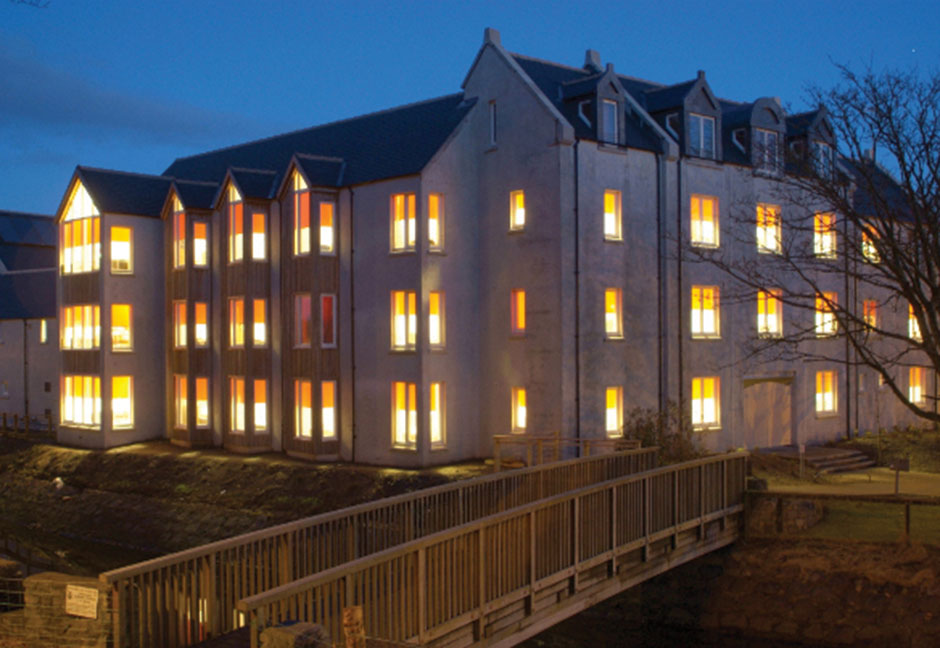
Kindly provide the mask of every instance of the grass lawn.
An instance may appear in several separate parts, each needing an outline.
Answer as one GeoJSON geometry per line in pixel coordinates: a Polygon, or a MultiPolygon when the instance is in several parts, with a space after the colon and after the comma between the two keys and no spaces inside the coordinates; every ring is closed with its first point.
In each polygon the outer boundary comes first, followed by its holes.
{"type": "Polygon", "coordinates": [[[868,454],[882,465],[886,466],[898,459],[910,457],[912,471],[940,473],[940,430],[928,429],[909,428],[897,428],[879,433],[871,433],[853,440],[839,443],[839,447],[858,449],[868,454]]]}
{"type": "MultiPolygon", "coordinates": [[[[895,542],[903,538],[904,530],[904,507],[900,505],[862,502],[846,502],[825,500],[826,512],[823,520],[815,526],[799,534],[799,537],[838,540],[848,539],[860,541],[881,542],[895,542]]],[[[913,505],[911,509],[911,541],[940,546],[940,507],[913,505]]]]}

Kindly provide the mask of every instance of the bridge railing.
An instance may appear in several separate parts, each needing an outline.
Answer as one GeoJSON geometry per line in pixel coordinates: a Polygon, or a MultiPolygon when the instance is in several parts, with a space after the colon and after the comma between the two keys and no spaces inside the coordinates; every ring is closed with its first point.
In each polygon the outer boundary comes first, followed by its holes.
{"type": "Polygon", "coordinates": [[[679,548],[680,536],[701,553],[734,540],[740,529],[727,527],[728,519],[743,512],[747,453],[734,453],[669,466],[592,485],[536,501],[413,541],[242,599],[237,607],[250,618],[252,647],[257,648],[261,629],[288,620],[322,623],[335,641],[342,635],[342,609],[354,605],[362,606],[368,635],[392,641],[417,641],[419,645],[468,644],[485,638],[492,640],[519,630],[528,616],[550,612],[551,607],[584,589],[639,573],[650,576],[653,559],[661,572],[671,562],[664,547],[679,548]]]}
{"type": "Polygon", "coordinates": [[[243,626],[245,617],[235,609],[240,599],[428,535],[553,495],[656,467],[658,448],[646,448],[478,477],[372,502],[256,531],[103,573],[99,579],[111,586],[114,647],[171,648],[188,646],[243,626]]]}
{"type": "Polygon", "coordinates": [[[594,439],[590,438],[572,437],[509,434],[509,435],[493,435],[493,446],[494,468],[497,472],[504,468],[507,459],[515,459],[524,460],[526,466],[533,466],[560,461],[567,449],[572,448],[578,457],[587,457],[598,454],[636,449],[641,447],[641,440],[619,437],[594,439]]]}

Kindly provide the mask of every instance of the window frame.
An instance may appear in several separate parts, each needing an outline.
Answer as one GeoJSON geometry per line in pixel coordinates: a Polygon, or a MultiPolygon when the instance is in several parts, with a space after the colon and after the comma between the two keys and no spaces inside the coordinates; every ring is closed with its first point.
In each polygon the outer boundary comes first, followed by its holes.
{"type": "Polygon", "coordinates": [[[322,442],[332,442],[338,440],[338,422],[337,391],[337,380],[321,380],[320,385],[320,437],[322,442]],[[331,433],[327,435],[327,394],[329,390],[331,406],[330,407],[330,425],[331,433]]]}
{"type": "Polygon", "coordinates": [[[622,386],[609,386],[605,388],[604,418],[605,420],[605,433],[608,438],[614,438],[623,436],[623,390],[622,386]],[[613,422],[611,419],[611,404],[613,400],[614,418],[613,422]]]}
{"type": "Polygon", "coordinates": [[[193,257],[192,268],[208,268],[210,264],[211,253],[210,238],[211,225],[208,221],[192,219],[193,233],[193,257]],[[204,241],[204,248],[202,252],[202,262],[200,262],[200,255],[197,250],[197,241],[204,241]],[[204,228],[204,237],[197,236],[197,228],[204,228]]]}
{"type": "Polygon", "coordinates": [[[445,292],[441,290],[429,291],[428,298],[428,320],[427,324],[428,332],[428,341],[429,347],[433,350],[443,350],[446,346],[446,296],[445,292]],[[436,316],[437,320],[436,323],[431,319],[436,316]],[[435,330],[437,334],[437,340],[434,339],[435,330]]]}
{"type": "Polygon", "coordinates": [[[113,430],[124,429],[131,429],[135,428],[134,377],[131,375],[112,376],[111,385],[111,427],[113,430]],[[119,380],[127,379],[128,399],[128,409],[126,422],[119,423],[115,406],[117,399],[115,395],[117,385],[119,380]]]}
{"type": "Polygon", "coordinates": [[[336,222],[336,202],[328,200],[320,200],[318,204],[318,224],[319,254],[322,256],[334,256],[337,254],[336,247],[336,235],[337,231],[336,222]],[[328,228],[329,235],[326,239],[328,244],[325,244],[324,230],[328,228]],[[329,218],[329,224],[324,226],[324,218],[327,214],[329,218]]]}
{"type": "Polygon", "coordinates": [[[308,379],[294,378],[294,428],[293,432],[294,438],[306,440],[312,440],[313,436],[313,396],[312,387],[313,381],[308,379]],[[305,397],[309,395],[309,407],[303,404],[308,401],[305,397]],[[306,422],[309,422],[309,427],[304,427],[306,422]],[[306,435],[304,431],[310,431],[306,435]]]}
{"type": "Polygon", "coordinates": [[[252,313],[251,346],[254,348],[263,348],[268,346],[269,337],[268,332],[268,312],[267,304],[268,300],[264,298],[252,298],[252,313]],[[259,325],[258,319],[259,303],[262,317],[262,321],[260,322],[262,334],[260,342],[258,337],[259,325]]]}
{"type": "Polygon", "coordinates": [[[251,241],[250,260],[254,262],[264,262],[268,260],[268,219],[266,210],[261,210],[251,209],[251,241]],[[260,232],[257,230],[260,222],[260,232]]]}
{"type": "Polygon", "coordinates": [[[512,190],[509,195],[510,202],[509,229],[510,232],[521,232],[525,230],[526,222],[525,190],[512,190]]]}
{"type": "Polygon", "coordinates": [[[246,347],[245,324],[245,299],[242,295],[228,298],[229,349],[242,349],[246,347]]]}
{"type": "Polygon", "coordinates": [[[692,378],[690,405],[691,409],[690,415],[693,429],[698,431],[717,430],[721,428],[721,401],[720,376],[700,376],[692,378]],[[705,419],[708,400],[714,401],[711,404],[714,413],[712,419],[705,419]],[[712,395],[709,399],[707,387],[711,387],[712,395]],[[695,412],[698,407],[698,414],[695,412]]]}
{"type": "Polygon", "coordinates": [[[67,427],[79,427],[87,429],[101,429],[103,417],[103,400],[101,390],[101,377],[97,375],[81,374],[62,374],[60,378],[60,424],[67,427]],[[81,381],[81,387],[77,396],[75,386],[77,381],[81,381]],[[86,420],[86,410],[90,406],[90,412],[86,420]],[[85,397],[86,387],[89,392],[89,396],[85,397]],[[77,408],[81,410],[76,417],[77,408]]]}
{"type": "Polygon", "coordinates": [[[416,451],[418,438],[417,419],[417,394],[416,383],[404,381],[393,381],[391,388],[391,420],[392,448],[398,450],[416,451]]]}
{"type": "Polygon", "coordinates": [[[389,221],[390,225],[390,254],[402,254],[415,252],[417,235],[416,228],[416,196],[414,192],[399,192],[390,195],[389,221]],[[399,222],[401,229],[399,233],[399,222]]]}
{"type": "Polygon", "coordinates": [[[622,194],[619,190],[605,189],[603,195],[603,237],[605,241],[616,242],[623,242],[622,223],[622,194]],[[612,203],[612,211],[608,209],[608,198],[610,198],[612,203]]]}
{"type": "Polygon", "coordinates": [[[338,343],[337,338],[337,301],[336,294],[332,293],[320,294],[320,344],[321,348],[336,348],[338,343]],[[330,303],[329,310],[329,317],[327,317],[327,311],[326,304],[330,303]]]}
{"type": "Polygon", "coordinates": [[[605,339],[610,340],[620,340],[624,339],[622,288],[608,287],[604,289],[604,329],[605,339]],[[613,310],[610,308],[613,304],[613,310]]]}
{"type": "Polygon", "coordinates": [[[311,293],[294,293],[293,332],[293,348],[312,348],[312,298],[311,293]],[[306,305],[307,319],[304,318],[304,305],[306,305]],[[307,335],[305,340],[304,331],[304,323],[306,326],[307,335]]]}
{"type": "Polygon", "coordinates": [[[390,296],[390,347],[393,352],[411,352],[417,349],[417,311],[416,292],[409,290],[392,290],[390,296]]]}
{"type": "Polygon", "coordinates": [[[311,256],[311,192],[303,176],[295,169],[292,176],[292,208],[293,212],[292,223],[292,251],[294,257],[311,256]],[[306,213],[306,228],[303,224],[303,218],[306,213]]]}
{"type": "Polygon", "coordinates": [[[758,337],[766,338],[778,338],[783,336],[782,297],[782,289],[773,288],[765,291],[760,289],[757,293],[757,317],[756,324],[758,337]],[[768,322],[774,322],[773,326],[769,326],[768,322]]]}
{"type": "Polygon", "coordinates": [[[838,293],[834,291],[824,291],[816,294],[815,301],[814,316],[814,332],[816,338],[828,338],[835,337],[838,333],[838,321],[835,312],[835,308],[829,306],[827,302],[838,305],[838,293]]]}
{"type": "Polygon", "coordinates": [[[758,203],[756,210],[756,240],[758,254],[782,254],[782,234],[781,209],[779,205],[767,203],[758,203]],[[773,244],[768,246],[768,241],[773,244]]]}
{"type": "Polygon", "coordinates": [[[690,244],[695,247],[718,249],[720,245],[720,203],[718,196],[694,193],[690,195],[689,203],[690,207],[690,244]],[[710,221],[705,219],[705,207],[706,203],[711,205],[712,211],[712,217],[710,221]],[[703,232],[705,223],[711,223],[712,236],[707,238],[703,232]]]}
{"type": "Polygon", "coordinates": [[[251,420],[253,433],[269,433],[268,391],[267,378],[252,378],[252,401],[251,420]],[[263,401],[259,402],[259,386],[263,401]],[[259,412],[259,404],[263,405],[263,409],[259,412]]]}
{"type": "Polygon", "coordinates": [[[526,290],[521,288],[511,289],[510,302],[510,334],[514,337],[524,337],[526,334],[527,320],[527,314],[526,310],[527,300],[526,290]]]}
{"type": "Polygon", "coordinates": [[[228,189],[228,203],[226,207],[226,222],[228,227],[227,236],[227,265],[234,265],[244,262],[245,252],[245,233],[244,202],[236,187],[229,182],[228,189]]]}
{"type": "Polygon", "coordinates": [[[780,171],[780,150],[781,134],[777,131],[769,129],[759,128],[755,128],[754,133],[753,150],[755,167],[766,172],[776,173],[780,171]],[[772,159],[768,159],[768,151],[773,153],[772,159]],[[773,142],[771,143],[763,140],[771,139],[772,135],[773,142]]]}
{"type": "Polygon", "coordinates": [[[248,418],[247,417],[247,397],[244,376],[229,376],[229,410],[228,433],[242,436],[246,434],[248,418]],[[240,426],[236,425],[240,422],[240,426]]]}
{"type": "Polygon", "coordinates": [[[928,368],[921,366],[915,365],[909,367],[908,386],[908,400],[913,404],[922,407],[927,404],[927,384],[928,368]]]}
{"type": "Polygon", "coordinates": [[[193,346],[196,348],[203,348],[208,347],[210,336],[210,321],[208,307],[208,302],[194,302],[193,321],[193,346]],[[204,327],[204,339],[200,342],[199,331],[200,324],[199,317],[200,306],[202,309],[205,321],[200,325],[204,327]]]}
{"type": "Polygon", "coordinates": [[[689,124],[687,132],[689,145],[688,146],[689,155],[706,159],[716,159],[717,149],[717,142],[716,138],[717,126],[717,122],[715,117],[699,113],[689,112],[688,117],[689,124]],[[711,149],[707,150],[705,146],[706,134],[707,129],[711,131],[711,149]],[[696,123],[698,123],[697,134],[696,138],[696,123]],[[708,129],[704,128],[706,124],[710,127],[708,129]]]}
{"type": "Polygon", "coordinates": [[[186,300],[173,300],[173,349],[185,349],[188,345],[188,309],[186,300]]]}
{"type": "Polygon", "coordinates": [[[837,222],[835,211],[825,211],[823,212],[814,212],[813,220],[814,224],[813,250],[815,258],[826,259],[838,259],[837,222]]]}
{"type": "Polygon", "coordinates": [[[195,402],[194,417],[195,427],[198,429],[206,429],[210,427],[211,421],[211,396],[208,376],[197,376],[194,380],[194,404],[195,402]],[[200,381],[204,381],[205,389],[205,422],[200,424],[200,402],[199,398],[200,388],[200,381]]]}
{"type": "Polygon", "coordinates": [[[428,398],[428,433],[429,445],[432,450],[445,449],[447,445],[446,424],[446,384],[441,381],[431,381],[429,385],[428,398]]]}
{"type": "Polygon", "coordinates": [[[834,370],[817,370],[815,374],[814,411],[817,418],[833,417],[838,415],[838,387],[837,372],[834,370]]]}
{"type": "Polygon", "coordinates": [[[690,291],[690,334],[693,339],[721,339],[721,330],[720,287],[716,285],[692,285],[690,291]],[[710,312],[713,325],[710,330],[706,328],[706,316],[710,312]],[[711,308],[705,307],[710,299],[711,308]]]}
{"type": "Polygon", "coordinates": [[[129,225],[111,225],[109,228],[109,258],[110,274],[115,275],[134,275],[134,228],[129,225]],[[127,241],[128,251],[126,260],[127,264],[127,268],[116,267],[114,234],[116,230],[126,230],[128,239],[127,241]]]}
{"type": "Polygon", "coordinates": [[[511,391],[511,434],[524,434],[527,429],[528,420],[527,389],[523,386],[512,386],[511,391]]]}
{"type": "Polygon", "coordinates": [[[445,218],[445,199],[444,194],[436,192],[430,192],[428,198],[427,231],[428,251],[431,253],[445,253],[445,234],[444,230],[445,218]],[[436,240],[432,238],[432,230],[437,232],[436,240]]]}
{"type": "Polygon", "coordinates": [[[619,106],[618,101],[606,98],[601,100],[600,106],[599,132],[599,138],[603,144],[619,144],[619,106]],[[612,116],[612,124],[607,122],[612,116]]]}
{"type": "Polygon", "coordinates": [[[188,376],[185,374],[173,374],[174,396],[173,426],[175,430],[187,430],[189,426],[188,419],[188,376]]]}
{"type": "Polygon", "coordinates": [[[111,303],[111,351],[117,353],[130,353],[134,351],[133,316],[133,304],[125,304],[111,303]],[[127,344],[119,346],[115,344],[115,309],[126,306],[127,312],[127,344]]]}
{"type": "Polygon", "coordinates": [[[172,261],[174,270],[186,268],[186,214],[178,197],[174,195],[172,202],[173,204],[171,216],[173,225],[173,259],[172,261]]]}

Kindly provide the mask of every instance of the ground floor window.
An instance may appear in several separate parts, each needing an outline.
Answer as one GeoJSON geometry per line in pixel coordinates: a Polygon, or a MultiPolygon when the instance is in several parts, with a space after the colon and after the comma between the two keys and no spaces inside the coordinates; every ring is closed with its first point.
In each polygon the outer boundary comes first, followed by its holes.
{"type": "Polygon", "coordinates": [[[837,399],[835,373],[834,371],[816,371],[815,409],[818,414],[828,414],[837,412],[837,399]]]}
{"type": "Polygon", "coordinates": [[[512,390],[512,427],[511,429],[513,433],[524,433],[527,426],[527,393],[525,387],[514,387],[512,390]]]}
{"type": "Polygon", "coordinates": [[[134,423],[133,392],[133,378],[130,376],[112,376],[112,427],[115,429],[133,427],[134,423]]]}
{"type": "Polygon", "coordinates": [[[605,428],[608,437],[621,436],[623,423],[622,420],[622,387],[608,387],[606,390],[606,405],[605,428]]]}
{"type": "Polygon", "coordinates": [[[187,395],[188,381],[186,376],[182,375],[174,375],[174,421],[176,429],[187,429],[188,425],[187,416],[187,406],[188,400],[187,395]]]}
{"type": "Polygon", "coordinates": [[[923,367],[915,366],[909,368],[909,392],[908,397],[911,403],[918,405],[923,405],[926,401],[926,369],[923,367]]]}
{"type": "Polygon", "coordinates": [[[444,384],[439,382],[431,382],[430,387],[429,422],[430,424],[430,442],[432,447],[443,447],[445,444],[445,391],[444,384]]]}
{"type": "Polygon", "coordinates": [[[63,424],[68,424],[92,426],[101,426],[101,382],[99,376],[67,375],[63,377],[61,419],[63,424]]]}
{"type": "Polygon", "coordinates": [[[720,426],[720,377],[698,377],[692,379],[692,393],[691,414],[693,427],[700,429],[716,428],[720,426]]]}
{"type": "Polygon", "coordinates": [[[197,377],[195,380],[196,396],[196,428],[204,428],[209,426],[209,379],[206,377],[197,377]]]}
{"type": "Polygon", "coordinates": [[[312,437],[312,381],[306,380],[294,380],[295,406],[295,435],[299,437],[308,439],[312,437]]]}
{"type": "Polygon", "coordinates": [[[230,431],[234,433],[245,433],[245,382],[244,378],[238,377],[231,377],[230,380],[230,431]]]}
{"type": "Polygon", "coordinates": [[[416,383],[394,382],[392,386],[392,429],[393,445],[398,448],[415,449],[417,445],[417,422],[416,389],[416,383]]]}
{"type": "Polygon", "coordinates": [[[254,383],[253,395],[254,401],[254,432],[266,431],[267,427],[267,399],[266,380],[262,379],[257,379],[253,381],[254,383]]]}
{"type": "Polygon", "coordinates": [[[321,431],[323,440],[336,440],[336,435],[335,397],[336,385],[336,381],[321,381],[321,431]]]}

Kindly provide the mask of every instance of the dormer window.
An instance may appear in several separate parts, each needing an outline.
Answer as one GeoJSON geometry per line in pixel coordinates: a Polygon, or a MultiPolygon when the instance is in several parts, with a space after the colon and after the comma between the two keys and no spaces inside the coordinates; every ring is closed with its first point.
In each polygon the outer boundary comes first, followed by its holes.
{"type": "Polygon", "coordinates": [[[814,169],[819,176],[823,178],[828,178],[832,177],[834,152],[832,147],[827,143],[817,140],[812,140],[812,163],[814,169]]]}
{"type": "Polygon", "coordinates": [[[715,119],[712,117],[691,113],[690,112],[688,133],[689,145],[688,149],[690,155],[705,158],[714,159],[715,155],[715,119]]]}
{"type": "Polygon", "coordinates": [[[600,138],[602,142],[617,143],[619,140],[618,135],[617,102],[612,100],[603,100],[601,106],[601,119],[600,123],[601,129],[600,138]]]}
{"type": "Polygon", "coordinates": [[[760,129],[755,129],[753,157],[755,168],[773,172],[779,171],[779,134],[775,131],[760,129]]]}

